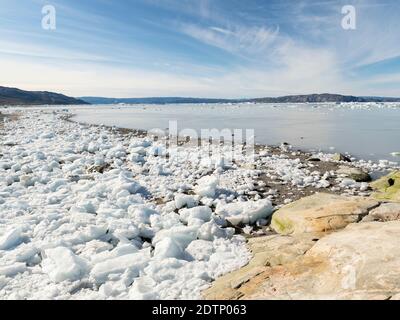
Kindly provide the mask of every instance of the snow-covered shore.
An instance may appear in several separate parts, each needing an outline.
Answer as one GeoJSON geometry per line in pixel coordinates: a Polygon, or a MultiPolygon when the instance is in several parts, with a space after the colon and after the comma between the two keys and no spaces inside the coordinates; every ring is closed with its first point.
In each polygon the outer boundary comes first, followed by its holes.
{"type": "MultiPolygon", "coordinates": [[[[158,146],[147,139],[135,138],[127,139],[104,128],[83,126],[65,121],[55,114],[38,111],[26,111],[21,114],[18,121],[6,123],[3,133],[0,166],[0,298],[37,299],[104,299],[108,298],[131,299],[196,299],[212,279],[246,264],[250,256],[242,236],[234,236],[234,229],[226,227],[226,220],[215,215],[210,208],[218,194],[218,180],[209,174],[209,168],[191,168],[192,164],[166,166],[165,160],[156,153],[158,146]],[[110,167],[102,174],[95,169],[105,165],[110,167]],[[183,195],[190,189],[198,190],[192,195],[183,195]]],[[[269,200],[263,203],[249,203],[255,216],[265,217],[273,212],[269,200]]],[[[224,209],[224,215],[236,214],[239,218],[243,205],[224,209]]]]}
{"type": "MultiPolygon", "coordinates": [[[[338,192],[365,192],[365,185],[330,173],[317,172],[312,163],[305,165],[294,152],[292,158],[282,154],[270,154],[267,149],[257,155],[254,163],[236,163],[229,168],[218,162],[203,161],[209,149],[181,147],[180,153],[186,154],[185,162],[168,159],[163,142],[99,126],[88,126],[66,121],[63,112],[25,110],[19,114],[18,120],[6,123],[0,133],[0,299],[197,299],[215,278],[244,266],[251,257],[243,236],[235,234],[235,226],[265,226],[274,209],[273,204],[276,190],[259,180],[263,171],[271,179],[299,190],[309,187],[338,192]]],[[[357,166],[367,170],[385,170],[391,165],[385,162],[378,164],[359,162],[357,166]]],[[[319,154],[323,161],[327,155],[319,154]]],[[[287,203],[292,200],[288,194],[287,203]]]]}

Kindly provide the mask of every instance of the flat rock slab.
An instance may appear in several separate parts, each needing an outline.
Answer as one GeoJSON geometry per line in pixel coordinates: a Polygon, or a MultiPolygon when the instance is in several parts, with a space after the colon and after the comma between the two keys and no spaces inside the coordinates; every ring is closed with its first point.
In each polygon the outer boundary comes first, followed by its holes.
{"type": "Polygon", "coordinates": [[[400,171],[396,171],[372,183],[371,186],[375,191],[371,196],[373,198],[377,200],[383,201],[400,202],[400,171]]]}
{"type": "Polygon", "coordinates": [[[378,202],[372,199],[360,197],[347,197],[323,193],[319,193],[308,197],[301,199],[278,210],[273,216],[271,226],[276,232],[286,235],[292,234],[317,233],[337,230],[346,227],[349,223],[359,222],[364,216],[368,215],[369,211],[375,207],[380,206],[378,202]]]}
{"type": "Polygon", "coordinates": [[[290,263],[300,256],[303,256],[315,243],[315,237],[309,234],[296,237],[278,235],[249,239],[248,245],[254,256],[248,265],[234,272],[224,276],[215,281],[211,287],[203,293],[203,297],[207,300],[233,300],[245,297],[249,289],[248,285],[257,286],[263,282],[259,282],[259,276],[265,274],[266,270],[272,270],[272,267],[290,263]],[[242,289],[246,289],[244,292],[242,289]]]}
{"type": "MultiPolygon", "coordinates": [[[[400,220],[390,222],[376,222],[353,224],[345,229],[327,236],[323,238],[312,247],[304,256],[285,266],[273,268],[258,277],[264,279],[263,284],[251,291],[241,298],[250,299],[383,299],[390,299],[400,293],[400,226],[400,220]]],[[[246,291],[246,287],[241,290],[246,291]]]]}
{"type": "Polygon", "coordinates": [[[400,203],[385,203],[383,204],[377,208],[371,211],[370,214],[363,219],[363,222],[367,222],[378,221],[383,222],[400,220],[400,203]]]}

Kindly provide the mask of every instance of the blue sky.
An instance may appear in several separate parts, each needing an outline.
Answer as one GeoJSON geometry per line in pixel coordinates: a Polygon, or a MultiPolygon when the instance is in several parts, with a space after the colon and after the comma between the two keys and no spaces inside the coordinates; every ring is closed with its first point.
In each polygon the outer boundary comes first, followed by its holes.
{"type": "Polygon", "coordinates": [[[224,97],[254,97],[327,92],[360,95],[400,96],[400,2],[396,0],[308,0],[269,0],[67,0],[0,0],[0,85],[18,87],[30,90],[51,90],[74,96],[88,95],[122,97],[167,96],[224,97]],[[43,5],[53,5],[56,9],[57,29],[52,31],[41,29],[42,9],[43,5]],[[356,8],[357,30],[344,30],[341,25],[343,15],[341,11],[344,5],[352,5],[356,8]]]}

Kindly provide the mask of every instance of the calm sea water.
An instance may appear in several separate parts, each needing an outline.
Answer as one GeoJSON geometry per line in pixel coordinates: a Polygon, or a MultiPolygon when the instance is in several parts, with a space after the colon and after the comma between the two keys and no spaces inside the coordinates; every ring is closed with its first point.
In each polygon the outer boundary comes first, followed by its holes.
{"type": "Polygon", "coordinates": [[[94,124],[100,124],[139,129],[168,128],[170,120],[177,121],[179,130],[190,128],[198,130],[203,129],[254,129],[256,142],[266,144],[276,145],[286,141],[296,147],[306,150],[318,150],[332,152],[347,152],[359,158],[375,160],[385,159],[398,162],[400,158],[390,154],[400,151],[400,106],[394,104],[378,105],[369,104],[339,105],[330,104],[320,105],[180,105],[152,106],[93,106],[74,110],[77,121],[94,124]]]}

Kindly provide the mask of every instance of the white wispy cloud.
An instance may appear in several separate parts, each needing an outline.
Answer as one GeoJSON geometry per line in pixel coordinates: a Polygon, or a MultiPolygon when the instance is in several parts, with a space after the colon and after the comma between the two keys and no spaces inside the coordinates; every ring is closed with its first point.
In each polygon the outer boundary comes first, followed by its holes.
{"type": "Polygon", "coordinates": [[[15,86],[30,90],[51,90],[75,96],[87,95],[121,97],[168,96],[231,97],[235,98],[246,97],[256,97],[296,93],[329,91],[334,89],[340,90],[336,83],[341,83],[338,73],[333,72],[336,64],[330,54],[304,48],[296,47],[297,56],[289,54],[290,50],[282,54],[282,62],[285,66],[272,69],[267,72],[256,67],[236,67],[226,71],[209,72],[203,76],[164,71],[152,72],[146,69],[121,67],[117,68],[94,63],[89,64],[70,61],[65,61],[62,67],[44,62],[33,62],[4,58],[0,59],[0,83],[10,86],[15,86]]]}
{"type": "Polygon", "coordinates": [[[249,53],[253,54],[259,52],[261,52],[268,48],[276,39],[279,33],[279,28],[272,29],[263,27],[253,27],[235,26],[229,29],[215,26],[203,27],[193,24],[182,24],[180,30],[182,33],[206,44],[212,46],[225,50],[229,52],[238,54],[249,53]]]}

